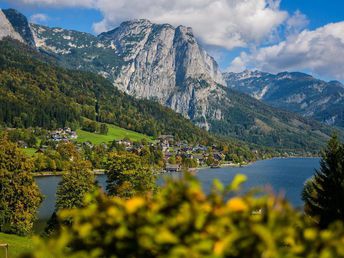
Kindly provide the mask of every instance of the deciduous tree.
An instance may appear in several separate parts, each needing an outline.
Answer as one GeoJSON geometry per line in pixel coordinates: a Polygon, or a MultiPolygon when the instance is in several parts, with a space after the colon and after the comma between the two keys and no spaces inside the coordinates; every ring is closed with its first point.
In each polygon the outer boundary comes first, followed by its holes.
{"type": "Polygon", "coordinates": [[[6,135],[0,139],[0,231],[24,235],[31,232],[36,216],[36,212],[42,200],[42,196],[38,187],[33,178],[31,173],[33,166],[33,162],[13,143],[8,140],[6,135]]]}
{"type": "Polygon", "coordinates": [[[144,159],[134,154],[130,153],[111,153],[109,156],[109,162],[108,160],[106,175],[107,173],[107,190],[110,195],[114,195],[124,197],[130,197],[137,194],[141,194],[154,189],[155,185],[155,177],[151,168],[144,159]]]}

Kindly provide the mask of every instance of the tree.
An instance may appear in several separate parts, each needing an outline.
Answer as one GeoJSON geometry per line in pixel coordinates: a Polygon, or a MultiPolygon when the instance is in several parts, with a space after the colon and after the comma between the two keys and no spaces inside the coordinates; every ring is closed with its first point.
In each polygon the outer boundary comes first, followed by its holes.
{"type": "Polygon", "coordinates": [[[108,126],[106,124],[102,123],[100,126],[100,134],[107,135],[108,131],[108,126]]]}
{"type": "Polygon", "coordinates": [[[0,139],[0,221],[0,231],[9,233],[13,233],[23,235],[28,234],[32,231],[33,223],[36,218],[36,212],[40,205],[42,200],[42,196],[39,189],[32,176],[33,162],[13,143],[8,140],[6,135],[0,139]]]}
{"type": "Polygon", "coordinates": [[[68,171],[63,174],[62,179],[59,183],[57,188],[56,199],[56,203],[55,210],[57,211],[63,209],[71,208],[82,207],[84,197],[86,193],[94,192],[96,186],[95,183],[95,177],[92,171],[90,162],[78,160],[78,161],[72,163],[68,171]]]}
{"type": "Polygon", "coordinates": [[[110,195],[114,195],[127,198],[138,194],[142,194],[148,191],[154,190],[155,186],[155,177],[152,170],[144,159],[134,154],[130,153],[110,153],[106,171],[107,179],[107,190],[110,195]]]}
{"type": "Polygon", "coordinates": [[[197,161],[196,160],[196,159],[187,158],[183,158],[182,160],[182,164],[184,168],[196,168],[198,165],[197,161]]]}
{"type": "Polygon", "coordinates": [[[212,153],[211,152],[206,160],[206,164],[209,166],[213,165],[215,162],[215,160],[212,153]]]}
{"type": "Polygon", "coordinates": [[[176,164],[176,156],[172,155],[174,156],[171,156],[168,160],[169,163],[172,164],[176,164]]]}
{"type": "Polygon", "coordinates": [[[66,209],[79,208],[83,207],[83,202],[84,198],[87,193],[91,193],[96,190],[95,177],[92,171],[90,162],[78,160],[73,162],[69,168],[68,171],[63,174],[62,179],[59,183],[57,188],[55,209],[53,214],[48,222],[48,225],[45,231],[49,234],[59,227],[60,223],[57,218],[57,215],[60,210],[66,209]]]}
{"type": "Polygon", "coordinates": [[[89,132],[97,132],[99,130],[99,126],[97,122],[89,120],[85,120],[83,123],[82,129],[89,132]]]}
{"type": "Polygon", "coordinates": [[[73,143],[69,142],[62,142],[58,144],[57,151],[61,156],[63,160],[70,161],[77,160],[81,158],[81,156],[76,147],[73,143]]]}
{"type": "Polygon", "coordinates": [[[322,227],[326,227],[333,222],[337,220],[344,221],[344,146],[339,141],[337,135],[334,135],[328,143],[326,148],[322,153],[322,159],[320,163],[320,169],[316,171],[316,172],[312,179],[307,182],[302,193],[302,198],[305,203],[305,212],[309,215],[322,227]]]}

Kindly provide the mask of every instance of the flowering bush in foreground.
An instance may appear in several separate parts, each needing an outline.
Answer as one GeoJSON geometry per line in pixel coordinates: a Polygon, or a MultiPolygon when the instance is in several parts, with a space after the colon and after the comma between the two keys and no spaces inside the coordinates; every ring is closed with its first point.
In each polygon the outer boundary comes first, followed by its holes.
{"type": "Polygon", "coordinates": [[[72,219],[73,223],[69,228],[62,228],[56,236],[48,240],[36,239],[37,248],[34,252],[22,257],[135,257],[139,258],[146,257],[232,257],[249,258],[310,257],[325,258],[344,257],[344,228],[341,223],[337,223],[324,230],[318,229],[300,213],[296,211],[285,201],[272,195],[261,196],[253,192],[243,195],[237,193],[240,184],[245,180],[244,176],[237,176],[229,187],[224,187],[216,181],[210,194],[206,195],[202,190],[199,182],[191,176],[185,176],[185,179],[174,181],[170,180],[155,194],[148,194],[144,197],[135,197],[126,200],[115,197],[109,197],[102,193],[87,197],[85,208],[64,211],[60,213],[60,219],[72,219]]]}

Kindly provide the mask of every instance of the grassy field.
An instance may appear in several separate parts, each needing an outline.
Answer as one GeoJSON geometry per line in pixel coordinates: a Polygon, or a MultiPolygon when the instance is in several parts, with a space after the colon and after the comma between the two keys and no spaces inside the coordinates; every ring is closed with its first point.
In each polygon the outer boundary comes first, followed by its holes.
{"type": "Polygon", "coordinates": [[[77,139],[78,142],[84,142],[89,141],[94,144],[106,143],[115,140],[120,140],[124,138],[128,138],[132,141],[139,141],[143,139],[145,139],[148,141],[152,141],[152,138],[146,135],[132,131],[121,128],[114,125],[112,125],[108,124],[108,126],[109,130],[107,135],[103,135],[94,133],[87,132],[79,129],[77,131],[78,138],[77,139]]]}
{"type": "MultiPolygon", "coordinates": [[[[9,252],[8,257],[11,258],[17,257],[21,253],[30,251],[33,248],[31,238],[29,237],[22,237],[14,235],[8,234],[0,233],[0,243],[4,243],[9,245],[9,252]]],[[[0,248],[0,258],[5,257],[5,250],[4,248],[0,248]]]]}
{"type": "Polygon", "coordinates": [[[34,156],[36,151],[38,150],[34,148],[21,148],[23,152],[29,156],[34,156]]]}

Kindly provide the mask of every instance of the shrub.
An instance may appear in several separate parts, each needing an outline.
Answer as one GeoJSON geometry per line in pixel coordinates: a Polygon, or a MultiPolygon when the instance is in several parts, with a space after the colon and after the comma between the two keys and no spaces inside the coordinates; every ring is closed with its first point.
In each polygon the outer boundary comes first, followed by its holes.
{"type": "Polygon", "coordinates": [[[235,191],[243,180],[243,176],[236,177],[230,186],[225,188],[215,181],[211,194],[207,195],[202,191],[200,184],[196,179],[187,176],[185,180],[169,180],[155,195],[136,196],[130,199],[121,199],[117,197],[109,197],[101,193],[86,197],[86,204],[85,208],[62,211],[60,215],[61,220],[72,219],[73,223],[70,228],[64,227],[56,237],[46,241],[41,239],[36,240],[37,245],[35,251],[23,257],[174,257],[228,257],[253,258],[304,257],[309,258],[344,257],[344,229],[343,224],[339,223],[326,230],[321,230],[314,226],[300,213],[296,211],[285,201],[270,195],[258,196],[253,192],[243,195],[238,195],[235,191]]]}

